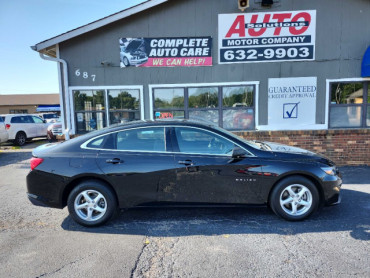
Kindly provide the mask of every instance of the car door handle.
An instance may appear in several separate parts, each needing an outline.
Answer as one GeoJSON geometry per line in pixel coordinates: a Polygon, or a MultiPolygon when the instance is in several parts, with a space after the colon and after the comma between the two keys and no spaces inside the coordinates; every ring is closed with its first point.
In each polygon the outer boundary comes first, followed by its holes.
{"type": "Polygon", "coordinates": [[[178,161],[179,164],[182,164],[186,166],[192,166],[196,164],[192,161],[190,160],[185,160],[183,161],[178,161]]]}
{"type": "Polygon", "coordinates": [[[112,159],[108,159],[107,158],[106,163],[117,164],[123,163],[124,161],[118,158],[114,158],[112,159]]]}

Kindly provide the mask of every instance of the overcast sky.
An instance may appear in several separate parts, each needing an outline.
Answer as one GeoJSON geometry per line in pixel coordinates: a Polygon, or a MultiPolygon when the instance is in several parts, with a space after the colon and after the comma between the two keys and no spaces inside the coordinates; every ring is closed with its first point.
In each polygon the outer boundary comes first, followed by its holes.
{"type": "Polygon", "coordinates": [[[0,94],[58,93],[59,89],[58,85],[57,68],[56,63],[42,60],[37,52],[31,50],[30,46],[75,28],[135,5],[145,0],[110,0],[106,1],[98,0],[10,0],[0,0],[0,94]]]}

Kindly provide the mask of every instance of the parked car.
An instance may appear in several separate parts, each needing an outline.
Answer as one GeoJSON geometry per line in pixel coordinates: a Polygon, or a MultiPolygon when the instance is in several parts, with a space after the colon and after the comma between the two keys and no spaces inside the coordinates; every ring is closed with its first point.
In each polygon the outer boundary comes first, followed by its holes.
{"type": "Polygon", "coordinates": [[[5,123],[4,122],[3,117],[0,116],[0,143],[7,142],[8,140],[8,133],[5,127],[5,123]]]}
{"type": "Polygon", "coordinates": [[[28,197],[33,204],[59,208],[67,206],[71,217],[80,224],[86,226],[97,226],[106,222],[116,214],[117,208],[129,208],[135,206],[162,204],[215,205],[246,204],[269,205],[276,214],[288,220],[294,221],[305,219],[318,209],[319,205],[332,205],[340,202],[341,177],[334,163],[326,158],[302,149],[271,143],[255,141],[247,141],[223,129],[190,121],[172,121],[154,121],[132,122],[95,131],[62,143],[47,144],[34,149],[31,161],[31,170],[27,177],[28,197]]]}
{"type": "Polygon", "coordinates": [[[17,145],[21,146],[25,144],[27,140],[38,137],[46,137],[47,133],[47,129],[48,125],[45,120],[43,120],[39,117],[31,115],[25,114],[5,114],[7,115],[2,115],[8,135],[9,135],[8,140],[13,142],[17,145]]]}
{"type": "Polygon", "coordinates": [[[56,136],[62,134],[62,124],[59,118],[56,122],[50,124],[47,129],[47,138],[49,142],[52,142],[56,140],[56,136]]]}
{"type": "Polygon", "coordinates": [[[47,123],[51,123],[56,122],[58,121],[60,117],[59,118],[58,114],[54,113],[42,113],[34,115],[37,116],[41,118],[47,122],[47,123]]]}

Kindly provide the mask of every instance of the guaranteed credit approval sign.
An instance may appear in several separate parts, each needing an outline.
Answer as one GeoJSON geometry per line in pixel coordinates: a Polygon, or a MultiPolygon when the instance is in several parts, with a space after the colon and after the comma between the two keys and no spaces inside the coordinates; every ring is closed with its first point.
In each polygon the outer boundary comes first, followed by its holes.
{"type": "Polygon", "coordinates": [[[234,14],[219,14],[218,21],[219,34],[218,32],[219,60],[219,64],[228,63],[270,62],[288,61],[315,60],[316,17],[316,10],[308,10],[306,11],[298,11],[234,14]]]}

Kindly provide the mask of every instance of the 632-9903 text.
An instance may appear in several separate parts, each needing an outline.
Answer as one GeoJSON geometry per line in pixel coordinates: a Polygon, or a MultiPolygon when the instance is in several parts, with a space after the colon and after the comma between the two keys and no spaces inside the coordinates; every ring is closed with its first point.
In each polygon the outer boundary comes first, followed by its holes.
{"type": "Polygon", "coordinates": [[[291,61],[298,60],[314,60],[313,45],[306,45],[304,46],[292,46],[270,47],[241,48],[235,48],[221,49],[220,62],[225,63],[252,62],[277,61],[282,61],[287,60],[291,61]]]}

